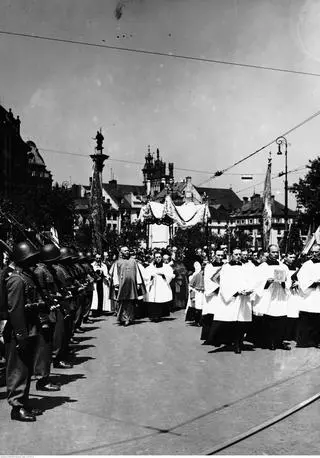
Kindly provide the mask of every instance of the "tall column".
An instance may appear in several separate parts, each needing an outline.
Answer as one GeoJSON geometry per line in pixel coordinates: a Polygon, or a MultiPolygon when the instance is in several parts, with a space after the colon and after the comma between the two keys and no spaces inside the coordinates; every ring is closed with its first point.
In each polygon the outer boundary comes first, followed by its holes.
{"type": "Polygon", "coordinates": [[[95,139],[96,141],[95,154],[91,155],[90,156],[93,161],[93,171],[91,189],[90,200],[91,216],[93,231],[93,246],[97,253],[102,254],[102,237],[105,227],[105,218],[103,205],[102,182],[102,172],[104,165],[104,161],[110,156],[103,154],[103,142],[104,138],[100,129],[97,133],[95,139]]]}

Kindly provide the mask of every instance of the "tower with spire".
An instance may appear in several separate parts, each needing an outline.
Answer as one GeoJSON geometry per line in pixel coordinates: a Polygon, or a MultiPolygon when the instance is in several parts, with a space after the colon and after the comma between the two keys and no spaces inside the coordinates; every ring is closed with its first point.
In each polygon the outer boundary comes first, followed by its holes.
{"type": "Polygon", "coordinates": [[[152,198],[156,196],[166,185],[171,186],[174,181],[174,163],[168,163],[168,174],[167,171],[167,166],[165,162],[160,157],[160,153],[159,148],[156,149],[156,153],[151,153],[150,144],[148,147],[148,151],[145,157],[145,162],[144,166],[142,170],[143,174],[143,182],[145,187],[145,191],[147,196],[152,198]]]}

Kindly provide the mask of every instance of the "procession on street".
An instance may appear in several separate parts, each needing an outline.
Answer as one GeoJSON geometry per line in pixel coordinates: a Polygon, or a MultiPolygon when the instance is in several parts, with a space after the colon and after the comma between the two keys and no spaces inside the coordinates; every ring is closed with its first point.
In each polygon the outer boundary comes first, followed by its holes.
{"type": "MultiPolygon", "coordinates": [[[[256,347],[272,350],[291,350],[289,342],[295,342],[298,348],[320,347],[320,245],[314,243],[307,257],[300,261],[291,253],[281,258],[278,246],[270,245],[267,252],[253,253],[235,248],[229,260],[225,258],[226,253],[220,249],[210,251],[200,248],[186,257],[174,247],[170,246],[163,250],[141,250],[132,253],[127,246],[121,247],[117,258],[108,268],[101,256],[76,252],[72,247],[57,248],[54,244],[47,244],[37,250],[27,241],[17,243],[7,255],[6,262],[1,272],[1,334],[4,350],[2,356],[5,361],[7,399],[11,409],[11,419],[22,421],[34,421],[42,412],[30,406],[29,394],[31,379],[35,378],[37,391],[59,391],[62,387],[50,380],[50,368],[69,369],[73,367],[71,344],[77,343],[76,334],[83,332],[83,326],[102,314],[114,315],[118,325],[126,327],[146,317],[152,322],[164,320],[177,310],[185,309],[185,321],[200,327],[203,344],[222,348],[231,346],[236,354],[241,354],[243,349],[256,347]],[[188,290],[183,298],[184,304],[181,308],[181,298],[175,303],[176,289],[180,290],[180,284],[176,280],[174,261],[176,257],[189,266],[185,274],[188,290]]],[[[181,265],[180,261],[177,278],[181,280],[181,265]]]]}

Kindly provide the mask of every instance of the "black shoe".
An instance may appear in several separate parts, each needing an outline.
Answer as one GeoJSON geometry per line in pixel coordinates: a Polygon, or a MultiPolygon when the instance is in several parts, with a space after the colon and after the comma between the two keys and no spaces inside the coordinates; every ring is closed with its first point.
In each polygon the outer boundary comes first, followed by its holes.
{"type": "Polygon", "coordinates": [[[39,391],[44,391],[53,392],[60,391],[61,387],[59,384],[55,384],[49,381],[43,382],[40,379],[36,384],[36,390],[39,391]]]}
{"type": "Polygon", "coordinates": [[[53,367],[56,368],[65,369],[69,369],[73,368],[73,364],[70,363],[65,361],[54,361],[53,363],[53,367]]]}
{"type": "Polygon", "coordinates": [[[83,333],[86,331],[80,327],[76,329],[75,332],[78,333],[83,333]]]}
{"type": "Polygon", "coordinates": [[[240,345],[236,345],[234,349],[234,353],[237,354],[241,354],[241,349],[240,345]]]}
{"type": "Polygon", "coordinates": [[[72,344],[79,344],[79,341],[74,339],[75,338],[72,338],[68,341],[72,344]]]}
{"type": "Polygon", "coordinates": [[[11,419],[23,422],[32,422],[36,421],[36,417],[32,412],[28,410],[23,407],[13,407],[11,413],[11,419]]]}

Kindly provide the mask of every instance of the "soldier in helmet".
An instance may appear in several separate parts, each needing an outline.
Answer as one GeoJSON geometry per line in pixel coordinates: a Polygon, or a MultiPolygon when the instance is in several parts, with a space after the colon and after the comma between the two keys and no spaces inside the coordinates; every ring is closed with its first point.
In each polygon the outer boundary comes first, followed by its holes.
{"type": "Polygon", "coordinates": [[[78,294],[79,288],[81,288],[81,284],[78,280],[78,275],[77,271],[74,266],[74,254],[70,248],[66,247],[62,247],[60,250],[61,256],[59,262],[62,266],[68,277],[67,283],[67,287],[69,292],[72,297],[70,304],[70,318],[68,322],[67,340],[71,343],[78,343],[78,341],[73,338],[79,305],[78,294]]]}
{"type": "Polygon", "coordinates": [[[73,266],[76,275],[76,279],[78,284],[77,295],[77,307],[74,321],[73,332],[84,332],[81,327],[83,317],[85,309],[86,303],[86,293],[88,284],[87,281],[87,276],[86,271],[81,263],[79,254],[73,249],[71,249],[72,254],[73,266]]]}
{"type": "Polygon", "coordinates": [[[4,334],[7,358],[7,401],[12,408],[11,419],[20,421],[31,422],[36,420],[36,415],[40,415],[42,411],[30,408],[29,399],[30,384],[35,360],[35,353],[37,346],[37,338],[41,331],[41,324],[39,316],[39,309],[44,305],[33,279],[31,268],[37,261],[39,253],[29,242],[20,242],[14,246],[11,258],[13,262],[14,269],[8,276],[5,282],[7,300],[8,318],[4,334]]]}
{"type": "Polygon", "coordinates": [[[60,258],[60,250],[53,244],[45,244],[40,251],[40,262],[34,272],[41,290],[43,298],[51,307],[51,317],[53,314],[53,326],[50,326],[48,332],[43,332],[45,342],[42,342],[42,351],[39,358],[39,368],[37,372],[43,377],[37,382],[37,388],[47,391],[54,391],[59,389],[49,381],[50,365],[52,360],[54,367],[65,368],[73,368],[72,364],[66,361],[66,355],[65,348],[67,347],[66,340],[66,327],[64,321],[65,316],[67,312],[64,307],[63,298],[58,282],[55,267],[60,258]]]}

